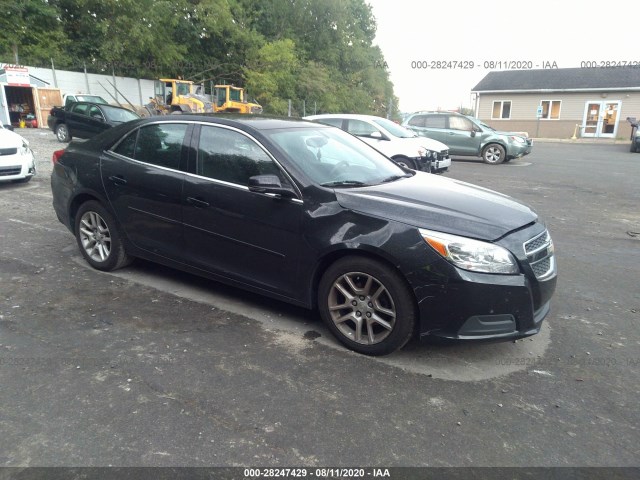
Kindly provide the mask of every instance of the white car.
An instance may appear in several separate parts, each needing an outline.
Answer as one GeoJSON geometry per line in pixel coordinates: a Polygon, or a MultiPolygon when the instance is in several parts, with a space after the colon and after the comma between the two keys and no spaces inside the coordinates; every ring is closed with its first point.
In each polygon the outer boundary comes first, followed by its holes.
{"type": "Polygon", "coordinates": [[[5,181],[28,182],[36,173],[36,169],[35,158],[29,146],[29,142],[20,135],[5,128],[0,125],[0,182],[5,181]]]}
{"type": "Polygon", "coordinates": [[[338,127],[358,137],[387,156],[403,166],[413,169],[436,173],[447,171],[451,164],[447,145],[439,141],[419,136],[414,132],[386,119],[376,116],[348,114],[323,114],[304,117],[304,119],[338,127]]]}

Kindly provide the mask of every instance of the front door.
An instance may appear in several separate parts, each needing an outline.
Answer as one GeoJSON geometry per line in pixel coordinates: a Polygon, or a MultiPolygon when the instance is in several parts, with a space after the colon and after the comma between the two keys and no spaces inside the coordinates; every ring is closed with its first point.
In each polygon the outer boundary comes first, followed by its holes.
{"type": "Polygon", "coordinates": [[[269,174],[277,175],[285,185],[287,178],[269,155],[253,139],[238,131],[220,126],[201,125],[195,175],[185,176],[183,212],[185,251],[188,263],[196,267],[238,282],[290,297],[298,297],[302,287],[297,280],[300,246],[306,242],[301,236],[303,205],[299,199],[281,198],[249,191],[248,182],[250,176],[269,174]]]}
{"type": "Polygon", "coordinates": [[[616,136],[619,120],[619,116],[621,101],[590,101],[586,103],[583,121],[583,128],[582,137],[594,137],[613,138],[616,136]]]}

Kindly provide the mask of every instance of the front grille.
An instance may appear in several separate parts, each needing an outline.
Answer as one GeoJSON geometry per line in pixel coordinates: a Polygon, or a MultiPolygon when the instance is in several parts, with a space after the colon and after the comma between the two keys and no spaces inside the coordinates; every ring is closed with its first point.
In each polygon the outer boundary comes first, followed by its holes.
{"type": "Polygon", "coordinates": [[[4,156],[13,155],[17,154],[18,149],[16,148],[4,148],[0,149],[0,156],[4,156]]]}
{"type": "Polygon", "coordinates": [[[537,279],[542,279],[551,274],[554,270],[555,263],[554,256],[554,247],[549,233],[545,230],[543,233],[535,237],[524,243],[524,250],[530,265],[537,279]]]}
{"type": "Polygon", "coordinates": [[[17,175],[21,173],[22,167],[19,165],[17,166],[0,167],[0,176],[8,176],[17,175]]]}

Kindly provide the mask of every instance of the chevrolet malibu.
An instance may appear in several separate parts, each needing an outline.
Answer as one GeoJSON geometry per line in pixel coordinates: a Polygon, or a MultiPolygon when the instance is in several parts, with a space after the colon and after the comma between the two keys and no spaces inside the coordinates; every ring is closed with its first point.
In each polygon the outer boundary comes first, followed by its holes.
{"type": "Polygon", "coordinates": [[[258,117],[184,115],[179,118],[146,118],[113,128],[89,140],[54,153],[51,182],[54,208],[59,220],[75,235],[80,251],[90,266],[107,272],[125,266],[136,256],[311,309],[317,308],[328,329],[347,347],[367,355],[386,355],[402,347],[413,335],[462,340],[511,340],[536,334],[548,313],[557,278],[553,243],[547,229],[530,208],[502,194],[466,183],[403,168],[364,143],[339,129],[307,121],[258,117]]]}

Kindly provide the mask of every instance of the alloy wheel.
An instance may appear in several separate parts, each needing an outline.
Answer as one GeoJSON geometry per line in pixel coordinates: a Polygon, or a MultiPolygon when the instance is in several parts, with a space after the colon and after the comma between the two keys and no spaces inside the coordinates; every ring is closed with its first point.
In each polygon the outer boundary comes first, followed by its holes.
{"type": "Polygon", "coordinates": [[[389,291],[380,281],[371,275],[359,272],[351,272],[342,275],[334,282],[329,292],[328,301],[328,307],[331,318],[336,327],[343,335],[357,343],[365,345],[372,345],[382,342],[393,331],[396,321],[396,309],[389,291]]]}
{"type": "Polygon", "coordinates": [[[81,244],[87,255],[89,257],[96,262],[103,262],[107,260],[111,253],[111,235],[106,222],[99,214],[93,211],[87,211],[82,215],[79,228],[81,244]]]}

